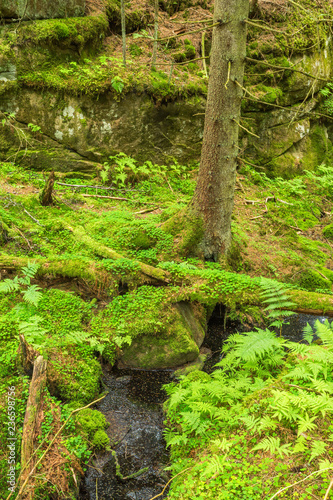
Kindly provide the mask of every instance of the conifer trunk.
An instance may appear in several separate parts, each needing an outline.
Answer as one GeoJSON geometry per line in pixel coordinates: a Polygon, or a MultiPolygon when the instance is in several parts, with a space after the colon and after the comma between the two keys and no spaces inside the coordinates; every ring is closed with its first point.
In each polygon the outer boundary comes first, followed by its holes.
{"type": "Polygon", "coordinates": [[[204,132],[201,160],[197,184],[193,199],[191,208],[203,221],[204,235],[199,245],[200,250],[208,260],[218,260],[219,256],[227,252],[231,242],[231,216],[233,207],[234,191],[236,176],[236,164],[238,152],[238,135],[241,106],[242,89],[235,81],[243,85],[244,64],[246,53],[246,24],[244,20],[248,18],[249,8],[249,0],[215,0],[214,23],[221,23],[214,27],[213,36],[204,132]]]}

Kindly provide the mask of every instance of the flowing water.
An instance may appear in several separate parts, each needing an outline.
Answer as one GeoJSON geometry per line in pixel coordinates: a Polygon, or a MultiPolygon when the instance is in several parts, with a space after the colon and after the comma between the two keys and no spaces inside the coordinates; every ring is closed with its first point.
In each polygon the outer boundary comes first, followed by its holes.
{"type": "MultiPolygon", "coordinates": [[[[105,369],[103,381],[109,393],[96,407],[104,414],[110,425],[107,431],[112,443],[112,447],[116,452],[122,476],[128,476],[146,467],[146,472],[132,479],[121,479],[116,474],[116,461],[110,452],[100,455],[94,459],[88,468],[80,496],[80,500],[149,500],[162,491],[168,480],[168,476],[163,470],[169,459],[163,436],[163,418],[162,405],[166,397],[161,385],[171,382],[173,370],[153,371],[105,369]]],[[[217,308],[210,321],[204,345],[212,351],[212,356],[205,365],[205,370],[210,372],[221,357],[220,353],[223,343],[231,333],[253,329],[245,328],[239,323],[227,323],[225,331],[223,327],[223,313],[217,308]]],[[[297,342],[302,341],[302,331],[308,322],[312,327],[316,320],[325,321],[326,317],[301,314],[296,314],[287,319],[289,324],[283,326],[282,335],[292,341],[297,342]]],[[[166,496],[167,490],[165,494],[158,497],[160,500],[166,496]]]]}
{"type": "MultiPolygon", "coordinates": [[[[79,500],[148,500],[162,491],[168,480],[168,475],[162,470],[168,463],[169,458],[163,437],[163,418],[162,405],[167,396],[162,389],[162,385],[171,382],[172,371],[155,371],[121,370],[114,369],[109,371],[104,370],[103,382],[110,393],[98,404],[97,409],[103,413],[110,424],[107,432],[111,440],[111,446],[116,452],[122,476],[126,477],[146,467],[146,472],[132,479],[122,479],[116,476],[116,461],[110,452],[97,457],[88,468],[79,500]]],[[[159,499],[165,498],[164,494],[159,499]]]]}

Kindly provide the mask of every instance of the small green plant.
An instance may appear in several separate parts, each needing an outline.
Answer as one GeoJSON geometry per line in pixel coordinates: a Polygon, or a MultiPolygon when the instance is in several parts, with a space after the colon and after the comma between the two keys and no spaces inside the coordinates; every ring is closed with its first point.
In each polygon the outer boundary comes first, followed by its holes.
{"type": "Polygon", "coordinates": [[[41,127],[32,123],[29,123],[28,126],[32,131],[32,132],[36,133],[41,131],[41,127]]]}
{"type": "Polygon", "coordinates": [[[112,87],[116,92],[120,94],[122,91],[124,87],[124,83],[120,76],[115,76],[111,81],[111,85],[112,87]]]}
{"type": "Polygon", "coordinates": [[[270,327],[278,327],[281,335],[282,327],[285,322],[285,318],[294,314],[295,313],[287,309],[296,305],[294,304],[285,293],[285,285],[276,281],[270,280],[262,277],[260,283],[262,289],[261,298],[263,299],[263,303],[268,305],[265,309],[268,313],[268,317],[274,321],[270,325],[270,327]]]}

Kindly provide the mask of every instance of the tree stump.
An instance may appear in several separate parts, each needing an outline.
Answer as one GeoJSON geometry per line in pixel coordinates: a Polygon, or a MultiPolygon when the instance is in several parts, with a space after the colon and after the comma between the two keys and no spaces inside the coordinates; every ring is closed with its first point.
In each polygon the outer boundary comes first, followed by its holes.
{"type": "Polygon", "coordinates": [[[42,206],[48,206],[53,205],[53,195],[52,197],[54,183],[55,181],[55,175],[54,171],[50,172],[50,173],[42,192],[39,197],[40,202],[42,206]]]}

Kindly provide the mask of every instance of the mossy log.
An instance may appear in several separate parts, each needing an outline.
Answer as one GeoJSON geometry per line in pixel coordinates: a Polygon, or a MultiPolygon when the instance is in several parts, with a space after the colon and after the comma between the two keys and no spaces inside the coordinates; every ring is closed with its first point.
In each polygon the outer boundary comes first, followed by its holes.
{"type": "MultiPolygon", "coordinates": [[[[82,227],[78,226],[74,228],[67,225],[66,228],[72,232],[77,239],[93,251],[97,255],[102,257],[117,260],[122,259],[125,257],[114,250],[98,242],[88,235],[86,233],[82,227]]],[[[136,260],[132,261],[137,264],[142,274],[161,282],[168,283],[170,282],[170,274],[162,270],[136,260]]]]}
{"type": "MultiPolygon", "coordinates": [[[[107,290],[117,277],[116,273],[108,271],[94,261],[70,260],[56,260],[55,258],[49,259],[42,257],[35,257],[31,258],[2,254],[0,257],[0,269],[14,270],[18,270],[27,265],[31,260],[40,265],[38,272],[38,276],[61,276],[71,278],[77,278],[81,279],[95,289],[99,291],[107,290]]],[[[137,261],[133,261],[140,267],[141,277],[139,272],[136,281],[139,284],[147,284],[159,282],[167,284],[169,281],[167,277],[169,274],[161,270],[137,261]]],[[[124,257],[112,250],[102,246],[100,252],[95,252],[106,257],[119,260],[124,257]]],[[[92,243],[97,247],[98,243],[91,239],[92,243]]],[[[121,279],[126,283],[126,277],[121,279]]],[[[128,281],[132,280],[134,276],[131,276],[128,281]]]]}
{"type": "Polygon", "coordinates": [[[38,420],[42,406],[44,389],[46,385],[46,376],[47,362],[42,356],[38,356],[34,363],[33,374],[29,389],[29,395],[24,420],[21,451],[21,468],[22,472],[19,479],[20,491],[18,498],[21,500],[32,500],[34,497],[34,490],[28,488],[29,482],[29,476],[33,471],[34,462],[33,457],[35,446],[36,428],[37,430],[38,420]],[[25,485],[24,489],[21,487],[25,485]]]}

